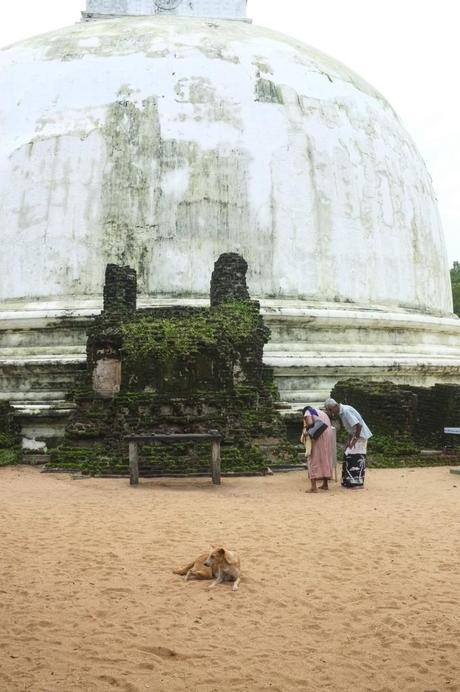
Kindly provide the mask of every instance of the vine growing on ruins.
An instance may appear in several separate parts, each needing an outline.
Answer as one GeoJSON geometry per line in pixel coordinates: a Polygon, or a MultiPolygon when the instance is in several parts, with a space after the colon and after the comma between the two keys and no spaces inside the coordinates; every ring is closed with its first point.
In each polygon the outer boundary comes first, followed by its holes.
{"type": "Polygon", "coordinates": [[[205,312],[187,317],[164,317],[148,316],[122,324],[123,340],[123,356],[128,362],[140,364],[154,362],[165,363],[178,360],[187,360],[196,355],[205,347],[217,347],[223,352],[231,350],[251,335],[257,325],[258,311],[250,301],[235,301],[222,304],[205,312]]]}

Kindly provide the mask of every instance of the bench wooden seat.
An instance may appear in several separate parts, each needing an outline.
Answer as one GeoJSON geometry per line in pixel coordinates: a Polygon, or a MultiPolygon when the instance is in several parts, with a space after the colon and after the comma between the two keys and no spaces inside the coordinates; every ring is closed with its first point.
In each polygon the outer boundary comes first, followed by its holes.
{"type": "Polygon", "coordinates": [[[207,433],[199,434],[175,434],[127,435],[124,439],[128,442],[129,448],[129,457],[130,485],[139,485],[139,453],[138,448],[139,444],[148,443],[172,444],[176,443],[194,441],[198,442],[211,441],[211,474],[213,484],[218,485],[221,483],[221,462],[220,447],[223,436],[216,430],[211,430],[207,433]]]}

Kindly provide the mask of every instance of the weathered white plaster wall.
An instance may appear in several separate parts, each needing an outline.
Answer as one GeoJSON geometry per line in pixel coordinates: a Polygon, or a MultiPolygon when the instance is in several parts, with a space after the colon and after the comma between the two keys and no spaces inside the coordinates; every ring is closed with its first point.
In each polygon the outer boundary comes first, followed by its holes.
{"type": "Polygon", "coordinates": [[[181,16],[191,16],[241,19],[245,17],[247,0],[87,0],[87,13],[99,15],[152,15],[165,14],[181,16]]]}
{"type": "Polygon", "coordinates": [[[208,294],[210,269],[221,251],[239,251],[250,266],[249,284],[252,295],[391,306],[443,314],[451,312],[451,295],[444,242],[430,177],[415,147],[388,103],[370,86],[339,63],[287,37],[245,23],[144,16],[82,24],[23,42],[0,52],[0,91],[6,96],[0,106],[0,207],[1,213],[0,298],[7,299],[54,297],[74,306],[83,296],[100,295],[106,262],[127,263],[136,268],[143,293],[197,296],[208,294]]]}

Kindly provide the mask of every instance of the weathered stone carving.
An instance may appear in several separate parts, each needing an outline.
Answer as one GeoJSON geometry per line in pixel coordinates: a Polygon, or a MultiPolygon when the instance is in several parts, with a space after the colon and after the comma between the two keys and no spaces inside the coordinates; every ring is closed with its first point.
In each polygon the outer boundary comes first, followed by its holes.
{"type": "Polygon", "coordinates": [[[119,359],[109,358],[97,360],[92,376],[92,382],[94,391],[98,394],[104,397],[112,397],[120,391],[121,379],[121,362],[119,359]]]}

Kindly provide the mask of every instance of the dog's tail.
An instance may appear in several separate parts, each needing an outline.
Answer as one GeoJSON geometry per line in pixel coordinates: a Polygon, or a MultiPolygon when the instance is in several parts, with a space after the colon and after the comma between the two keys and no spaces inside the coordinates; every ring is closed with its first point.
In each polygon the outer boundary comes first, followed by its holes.
{"type": "Polygon", "coordinates": [[[173,570],[174,575],[175,574],[182,575],[186,575],[189,570],[193,567],[194,563],[193,561],[186,566],[182,568],[178,568],[173,570]]]}

